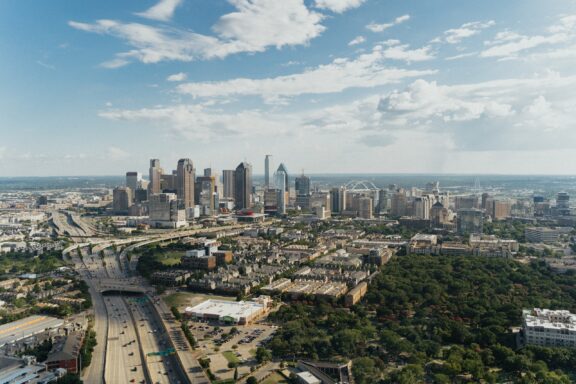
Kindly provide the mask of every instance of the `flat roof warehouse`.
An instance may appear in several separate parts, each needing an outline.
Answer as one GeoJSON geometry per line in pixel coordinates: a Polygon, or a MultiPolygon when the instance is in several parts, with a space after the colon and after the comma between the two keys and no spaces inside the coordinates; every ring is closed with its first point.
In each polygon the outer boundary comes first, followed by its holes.
{"type": "Polygon", "coordinates": [[[253,301],[241,301],[237,302],[233,301],[217,300],[207,300],[193,307],[187,307],[184,313],[197,318],[209,319],[223,321],[230,319],[239,324],[247,324],[266,312],[269,298],[261,297],[253,301]]]}

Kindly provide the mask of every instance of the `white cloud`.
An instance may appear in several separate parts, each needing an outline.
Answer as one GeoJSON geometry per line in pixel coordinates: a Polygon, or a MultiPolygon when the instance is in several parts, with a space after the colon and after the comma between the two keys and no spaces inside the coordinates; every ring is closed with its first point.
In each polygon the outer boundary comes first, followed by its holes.
{"type": "Polygon", "coordinates": [[[182,2],[182,0],[160,0],[158,3],[145,11],[144,12],[136,13],[136,15],[146,18],[161,21],[169,21],[172,17],[176,9],[182,2]]]}
{"type": "Polygon", "coordinates": [[[562,59],[574,57],[572,50],[576,37],[576,15],[564,15],[559,18],[556,23],[547,29],[546,33],[533,35],[523,35],[513,31],[505,30],[497,33],[493,39],[484,43],[488,47],[480,53],[480,57],[498,58],[502,60],[519,58],[524,51],[533,50],[540,47],[552,46],[553,48],[547,51],[541,50],[533,53],[527,58],[538,59],[562,59]]]}
{"type": "Polygon", "coordinates": [[[3,159],[5,156],[7,149],[6,147],[0,147],[0,159],[3,159]]]}
{"type": "Polygon", "coordinates": [[[281,48],[287,46],[307,44],[310,40],[320,35],[326,28],[320,24],[324,16],[309,10],[301,0],[284,0],[280,3],[276,0],[229,0],[238,10],[222,16],[212,28],[217,36],[209,36],[180,29],[147,25],[139,23],[127,23],[104,19],[91,23],[69,22],[70,27],[87,32],[109,35],[123,40],[133,48],[128,51],[118,53],[115,58],[104,63],[103,66],[109,68],[118,68],[136,60],[146,63],[157,63],[163,61],[191,61],[201,59],[223,58],[229,55],[244,52],[263,52],[269,47],[281,48]]]}
{"type": "Polygon", "coordinates": [[[130,157],[130,153],[120,148],[112,146],[111,146],[107,148],[106,153],[106,158],[114,160],[124,160],[130,157]]]}
{"type": "Polygon", "coordinates": [[[366,40],[364,36],[358,36],[356,37],[347,44],[350,46],[352,46],[364,43],[366,40]]]}
{"type": "Polygon", "coordinates": [[[36,63],[41,66],[48,69],[53,70],[57,69],[55,67],[55,66],[48,64],[40,60],[37,60],[36,63]]]}
{"type": "Polygon", "coordinates": [[[246,110],[235,113],[198,104],[188,105],[181,104],[172,106],[163,106],[133,110],[109,110],[100,112],[99,116],[112,120],[121,120],[135,122],[152,122],[163,128],[167,127],[175,134],[191,140],[206,142],[235,137],[242,137],[251,138],[255,135],[278,135],[288,132],[293,119],[288,116],[277,117],[255,110],[246,110]]]}
{"type": "Polygon", "coordinates": [[[354,59],[342,58],[335,59],[329,64],[319,66],[300,73],[272,78],[257,79],[239,78],[225,81],[188,83],[178,86],[179,92],[197,97],[218,97],[238,95],[255,95],[260,96],[267,100],[275,100],[279,97],[288,97],[306,94],[323,94],[340,92],[349,88],[369,88],[397,82],[406,78],[417,77],[434,74],[435,70],[412,70],[389,67],[384,65],[388,52],[381,46],[376,46],[372,52],[363,54],[354,59]]]}
{"type": "Polygon", "coordinates": [[[172,82],[179,82],[183,81],[187,79],[187,74],[182,72],[174,74],[168,76],[166,80],[172,82]]]}
{"type": "Polygon", "coordinates": [[[571,128],[576,122],[576,97],[571,96],[573,87],[576,86],[576,76],[562,77],[558,74],[550,73],[541,77],[496,80],[478,83],[445,86],[423,80],[417,80],[402,91],[394,91],[381,99],[379,109],[382,114],[382,130],[386,132],[402,131],[406,127],[433,133],[448,133],[452,139],[455,148],[467,150],[523,150],[565,148],[574,148],[576,144],[576,132],[572,132],[571,128]]]}
{"type": "Polygon", "coordinates": [[[381,32],[394,26],[410,20],[410,15],[406,14],[396,18],[395,20],[389,23],[378,24],[373,22],[367,25],[366,28],[371,31],[375,33],[381,32]]]}
{"type": "Polygon", "coordinates": [[[492,19],[491,21],[483,22],[477,21],[465,23],[458,28],[450,29],[445,31],[442,37],[437,38],[432,41],[434,42],[444,42],[450,44],[458,44],[463,40],[478,34],[483,30],[495,25],[495,23],[492,19]]]}
{"type": "Polygon", "coordinates": [[[495,57],[499,58],[506,57],[515,57],[521,52],[527,50],[543,45],[563,43],[569,40],[569,36],[563,32],[545,36],[544,35],[526,36],[515,34],[497,35],[495,40],[486,43],[492,46],[480,53],[480,57],[495,57]]]}
{"type": "Polygon", "coordinates": [[[366,0],[315,0],[315,7],[322,9],[327,9],[333,12],[338,13],[342,13],[350,9],[356,8],[363,4],[366,0]]]}
{"type": "Polygon", "coordinates": [[[409,45],[395,44],[396,40],[390,40],[386,42],[389,48],[384,49],[382,52],[383,57],[387,59],[407,61],[408,63],[415,62],[431,60],[435,58],[434,54],[431,51],[431,46],[426,46],[421,48],[415,49],[409,49],[409,45]]]}

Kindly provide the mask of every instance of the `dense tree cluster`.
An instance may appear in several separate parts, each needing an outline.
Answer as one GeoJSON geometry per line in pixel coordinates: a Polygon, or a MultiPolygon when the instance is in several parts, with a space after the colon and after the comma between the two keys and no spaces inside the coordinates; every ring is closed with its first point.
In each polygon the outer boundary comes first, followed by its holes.
{"type": "Polygon", "coordinates": [[[523,264],[510,260],[474,257],[422,256],[409,255],[392,260],[373,282],[364,300],[350,311],[333,307],[327,303],[312,305],[297,304],[283,307],[270,317],[283,326],[268,346],[275,356],[284,359],[308,358],[315,359],[354,359],[354,375],[359,383],[416,383],[426,381],[445,383],[470,381],[474,382],[571,383],[573,379],[570,375],[576,373],[576,350],[529,347],[518,349],[512,327],[521,326],[521,309],[535,307],[576,310],[576,275],[555,275],[542,263],[523,264]]]}

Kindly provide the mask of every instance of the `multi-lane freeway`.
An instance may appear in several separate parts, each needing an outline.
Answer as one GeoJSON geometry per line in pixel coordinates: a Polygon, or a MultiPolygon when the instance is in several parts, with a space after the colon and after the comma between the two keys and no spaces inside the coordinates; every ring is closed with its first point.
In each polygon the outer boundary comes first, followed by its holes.
{"type": "MultiPolygon", "coordinates": [[[[210,383],[172,314],[162,300],[152,295],[153,289],[135,273],[137,256],[128,261],[127,255],[128,251],[148,244],[175,240],[182,237],[194,235],[200,231],[221,231],[222,228],[180,231],[141,237],[128,240],[100,239],[89,239],[82,225],[75,224],[71,218],[59,212],[54,212],[52,217],[55,226],[66,232],[77,241],[85,241],[69,247],[63,251],[64,256],[68,255],[75,265],[76,269],[89,286],[94,306],[94,329],[96,333],[97,344],[93,353],[91,365],[84,370],[82,378],[86,384],[100,384],[140,382],[145,383],[182,383],[205,384],[210,383]],[[113,246],[127,246],[118,254],[113,246]]],[[[226,227],[229,229],[246,227],[243,225],[226,227]]]]}
{"type": "Polygon", "coordinates": [[[155,383],[164,384],[189,382],[177,367],[178,359],[170,353],[170,340],[161,323],[158,315],[154,316],[155,307],[148,301],[148,296],[123,292],[123,287],[129,287],[141,283],[137,277],[126,277],[120,266],[118,256],[111,248],[105,249],[100,253],[89,254],[89,247],[81,247],[79,253],[75,251],[70,253],[72,260],[76,263],[76,268],[89,285],[94,304],[95,329],[98,343],[93,354],[92,364],[84,371],[83,378],[86,383],[155,383]]]}

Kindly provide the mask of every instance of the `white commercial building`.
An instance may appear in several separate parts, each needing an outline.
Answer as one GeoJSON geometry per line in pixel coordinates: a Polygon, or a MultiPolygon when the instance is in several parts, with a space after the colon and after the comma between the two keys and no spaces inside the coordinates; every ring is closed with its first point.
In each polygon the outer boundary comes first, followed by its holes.
{"type": "Polygon", "coordinates": [[[190,316],[198,319],[211,320],[216,320],[223,323],[248,324],[261,316],[267,312],[269,302],[270,298],[266,296],[261,296],[253,301],[242,301],[208,300],[193,307],[187,307],[184,312],[190,316]]]}
{"type": "Polygon", "coordinates": [[[523,310],[523,330],[526,344],[551,347],[576,347],[576,314],[573,314],[566,310],[553,310],[535,308],[531,310],[523,310]]]}

